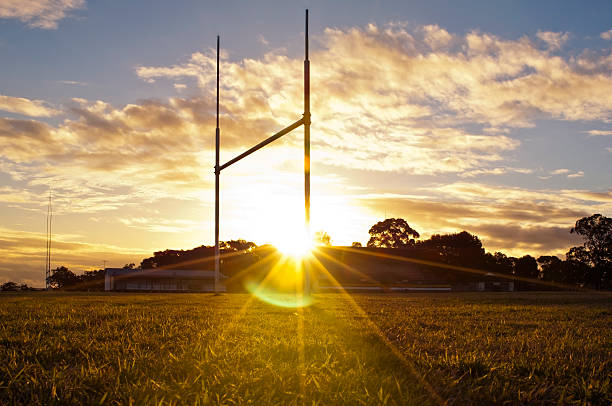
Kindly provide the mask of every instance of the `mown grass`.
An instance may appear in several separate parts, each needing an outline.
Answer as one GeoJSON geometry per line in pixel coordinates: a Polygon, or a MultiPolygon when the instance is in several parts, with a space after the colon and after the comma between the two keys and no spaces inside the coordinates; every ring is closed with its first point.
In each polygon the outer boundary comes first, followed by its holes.
{"type": "Polygon", "coordinates": [[[0,294],[0,404],[439,404],[611,404],[612,304],[609,294],[551,293],[478,294],[354,295],[352,299],[339,294],[318,295],[313,306],[303,309],[278,308],[252,299],[249,295],[233,294],[218,296],[203,294],[0,294]]]}

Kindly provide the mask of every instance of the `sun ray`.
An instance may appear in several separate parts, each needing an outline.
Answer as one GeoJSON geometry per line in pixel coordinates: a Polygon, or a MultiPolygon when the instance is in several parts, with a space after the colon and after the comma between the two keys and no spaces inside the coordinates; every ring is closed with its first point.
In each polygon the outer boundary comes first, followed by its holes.
{"type": "Polygon", "coordinates": [[[338,291],[346,298],[353,307],[366,322],[383,344],[390,349],[397,359],[401,361],[429,394],[435,403],[439,405],[445,405],[446,403],[437,393],[434,389],[422,376],[410,360],[407,359],[384,334],[363,309],[347,291],[343,289],[339,282],[334,278],[318,259],[313,258],[313,261],[320,270],[326,274],[332,283],[336,285],[339,289],[338,291]]]}

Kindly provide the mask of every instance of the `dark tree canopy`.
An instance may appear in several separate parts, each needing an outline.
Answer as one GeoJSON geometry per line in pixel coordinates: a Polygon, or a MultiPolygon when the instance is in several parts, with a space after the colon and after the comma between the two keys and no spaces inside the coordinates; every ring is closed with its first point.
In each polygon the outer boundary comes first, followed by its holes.
{"type": "Polygon", "coordinates": [[[248,251],[253,249],[257,247],[255,243],[247,241],[243,239],[236,240],[232,240],[223,242],[220,242],[220,248],[227,251],[248,251]]]}
{"type": "Polygon", "coordinates": [[[0,291],[16,291],[20,290],[20,288],[18,284],[10,281],[5,283],[0,286],[0,291]]]}
{"type": "Polygon", "coordinates": [[[585,217],[578,220],[570,232],[580,235],[585,239],[583,246],[585,250],[584,254],[586,259],[591,266],[610,266],[612,263],[612,218],[608,218],[599,214],[595,214],[589,217],[585,217]]]}
{"type": "Polygon", "coordinates": [[[584,242],[582,246],[572,248],[566,255],[568,261],[576,263],[581,263],[588,267],[587,274],[587,282],[598,289],[606,285],[610,284],[610,279],[612,272],[612,219],[599,214],[595,214],[589,217],[585,217],[578,220],[570,232],[580,235],[584,238],[584,242]]]}
{"type": "Polygon", "coordinates": [[[423,248],[432,249],[438,252],[443,262],[460,265],[475,266],[479,266],[485,261],[485,251],[480,240],[477,236],[471,234],[466,231],[458,233],[442,235],[437,234],[420,244],[423,248]]]}
{"type": "Polygon", "coordinates": [[[327,232],[323,231],[317,231],[314,237],[314,241],[315,245],[331,246],[331,237],[327,232]]]}
{"type": "Polygon", "coordinates": [[[79,277],[70,270],[64,266],[61,266],[51,271],[51,275],[49,281],[51,287],[59,289],[76,285],[79,281],[79,277]]]}
{"type": "Polygon", "coordinates": [[[407,248],[415,245],[415,239],[420,237],[419,233],[415,230],[411,228],[405,220],[400,218],[390,218],[375,224],[369,229],[370,238],[367,244],[368,247],[387,248],[407,248]]]}
{"type": "Polygon", "coordinates": [[[362,247],[362,243],[360,242],[353,242],[351,246],[354,248],[358,248],[362,247]]]}
{"type": "Polygon", "coordinates": [[[539,271],[537,262],[535,258],[529,255],[525,255],[515,261],[514,268],[514,274],[518,276],[534,279],[537,279],[539,276],[539,271]]]}

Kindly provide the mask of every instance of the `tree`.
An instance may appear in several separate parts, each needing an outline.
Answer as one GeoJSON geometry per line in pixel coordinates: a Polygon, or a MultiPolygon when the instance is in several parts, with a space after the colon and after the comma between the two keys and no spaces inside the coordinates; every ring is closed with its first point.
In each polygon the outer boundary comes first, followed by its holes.
{"type": "MultiPolygon", "coordinates": [[[[529,255],[525,255],[514,262],[514,275],[525,278],[536,280],[539,276],[539,271],[537,262],[535,258],[529,255]]],[[[518,280],[517,286],[519,290],[531,289],[528,282],[518,280]]]]}
{"type": "Polygon", "coordinates": [[[441,235],[437,234],[432,236],[429,240],[423,241],[420,245],[421,247],[434,250],[439,254],[441,260],[446,263],[456,265],[479,267],[485,263],[485,251],[479,238],[475,235],[470,234],[466,230],[459,233],[441,235]]]}
{"type": "Polygon", "coordinates": [[[49,279],[49,282],[52,288],[56,288],[59,289],[64,288],[71,287],[75,285],[79,282],[79,277],[67,268],[62,266],[52,270],[52,273],[49,279]]]}
{"type": "Polygon", "coordinates": [[[17,283],[9,281],[5,283],[0,286],[0,291],[18,291],[19,289],[19,285],[18,287],[17,283]]]}
{"type": "Polygon", "coordinates": [[[501,252],[495,252],[494,254],[488,253],[485,254],[485,260],[486,268],[491,270],[497,273],[511,275],[514,270],[514,264],[517,258],[509,257],[505,254],[501,252]]]}
{"type": "Polygon", "coordinates": [[[362,243],[360,242],[353,242],[351,246],[354,248],[360,248],[362,247],[362,243]]]}
{"type": "Polygon", "coordinates": [[[100,269],[98,270],[86,271],[81,275],[79,277],[79,290],[96,291],[104,291],[105,275],[105,269],[100,269]]]}
{"type": "Polygon", "coordinates": [[[523,277],[533,279],[537,279],[539,276],[539,271],[537,262],[535,258],[529,255],[525,255],[515,261],[514,268],[514,274],[523,277]]]}
{"type": "Polygon", "coordinates": [[[222,242],[220,242],[220,248],[223,249],[236,252],[237,251],[249,251],[257,247],[255,243],[247,241],[243,239],[239,239],[237,240],[233,240],[222,242]]]}
{"type": "Polygon", "coordinates": [[[314,240],[314,244],[317,245],[322,246],[320,245],[327,246],[331,246],[331,237],[327,232],[323,231],[318,231],[315,233],[314,240]]]}
{"type": "Polygon", "coordinates": [[[598,289],[610,284],[610,279],[612,272],[612,218],[605,217],[600,214],[595,214],[589,217],[584,217],[578,220],[575,225],[569,232],[583,236],[584,240],[582,247],[574,247],[568,254],[572,260],[578,261],[587,265],[592,269],[590,273],[589,281],[598,289]]]}
{"type": "Polygon", "coordinates": [[[369,229],[370,238],[367,244],[368,247],[387,248],[407,248],[415,245],[415,239],[420,237],[419,233],[415,230],[411,228],[405,220],[400,218],[390,218],[375,224],[369,229]]]}
{"type": "Polygon", "coordinates": [[[563,282],[567,282],[563,267],[563,261],[556,256],[541,256],[537,258],[537,262],[541,269],[541,276],[542,280],[546,281],[563,282]]]}

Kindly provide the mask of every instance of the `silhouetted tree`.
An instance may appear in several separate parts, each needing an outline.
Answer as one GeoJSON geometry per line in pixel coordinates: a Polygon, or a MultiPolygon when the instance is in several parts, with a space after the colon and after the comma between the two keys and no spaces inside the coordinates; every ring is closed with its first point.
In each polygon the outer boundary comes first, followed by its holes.
{"type": "Polygon", "coordinates": [[[257,247],[255,243],[247,241],[243,239],[239,239],[237,240],[233,240],[224,242],[220,242],[220,248],[225,250],[236,251],[248,251],[253,249],[257,247]]]}
{"type": "Polygon", "coordinates": [[[415,239],[420,237],[419,233],[415,230],[411,228],[405,220],[400,218],[390,218],[375,224],[369,229],[370,238],[367,244],[368,247],[389,248],[407,248],[415,245],[415,239]]]}
{"type": "Polygon", "coordinates": [[[566,254],[566,260],[565,262],[567,271],[575,282],[582,286],[586,285],[594,287],[597,289],[601,288],[602,282],[602,276],[590,262],[590,257],[584,246],[578,246],[570,249],[566,254]]]}
{"type": "Polygon", "coordinates": [[[424,248],[432,249],[438,252],[443,262],[450,264],[469,266],[482,266],[485,262],[485,251],[479,238],[465,231],[459,233],[442,235],[437,234],[432,236],[429,240],[424,241],[419,245],[424,248]]]}
{"type": "Polygon", "coordinates": [[[523,277],[533,279],[538,279],[539,275],[539,271],[536,259],[530,255],[526,255],[515,260],[514,269],[514,274],[523,277]]]}
{"type": "Polygon", "coordinates": [[[79,281],[79,277],[67,268],[64,266],[60,266],[52,271],[49,281],[52,288],[58,289],[72,287],[76,285],[79,281]]]}
{"type": "Polygon", "coordinates": [[[0,291],[18,291],[19,289],[19,287],[17,283],[9,281],[5,283],[0,286],[0,291]]]}
{"type": "Polygon", "coordinates": [[[514,270],[514,265],[516,258],[506,256],[503,252],[495,252],[494,254],[488,253],[485,254],[485,263],[486,269],[489,269],[494,272],[504,274],[511,275],[514,270]]]}
{"type": "Polygon", "coordinates": [[[351,246],[354,248],[358,248],[362,247],[362,243],[360,242],[353,242],[351,246]]]}
{"type": "Polygon", "coordinates": [[[323,231],[318,231],[315,233],[314,240],[314,244],[316,245],[331,246],[331,238],[330,236],[327,232],[323,231]]]}
{"type": "Polygon", "coordinates": [[[136,267],[135,263],[128,263],[130,264],[125,264],[123,267],[123,269],[128,270],[134,270],[136,267]]]}
{"type": "MultiPolygon", "coordinates": [[[[536,282],[539,276],[539,272],[538,265],[536,259],[529,255],[525,255],[514,262],[514,275],[525,278],[533,279],[536,282]]],[[[517,283],[518,288],[523,290],[528,289],[533,289],[530,287],[528,282],[519,280],[517,283]]]]}
{"type": "Polygon", "coordinates": [[[572,248],[567,254],[572,261],[576,262],[580,262],[591,268],[587,275],[586,282],[592,285],[597,289],[610,285],[610,280],[612,272],[612,219],[599,214],[595,214],[589,217],[585,217],[578,220],[570,232],[580,235],[585,239],[583,246],[572,248]]]}
{"type": "MultiPolygon", "coordinates": [[[[105,274],[105,270],[101,269],[98,270],[86,271],[81,275],[79,275],[79,282],[78,287],[80,290],[95,291],[100,291],[104,290],[105,274]]],[[[133,267],[129,269],[134,269],[133,267]]]]}
{"type": "Polygon", "coordinates": [[[537,262],[541,269],[540,276],[542,280],[547,281],[564,282],[568,282],[562,260],[556,256],[541,256],[537,258],[537,262]]]}

